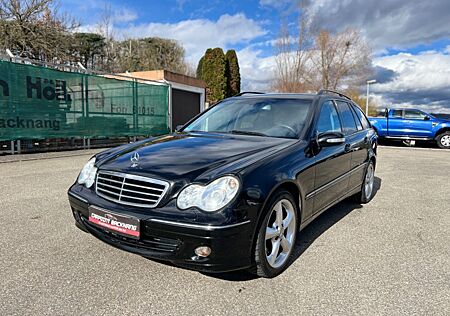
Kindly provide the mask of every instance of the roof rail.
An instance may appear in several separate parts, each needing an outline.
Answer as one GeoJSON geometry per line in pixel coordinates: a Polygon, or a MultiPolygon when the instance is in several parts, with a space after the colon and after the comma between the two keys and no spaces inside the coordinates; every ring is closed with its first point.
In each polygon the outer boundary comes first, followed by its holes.
{"type": "Polygon", "coordinates": [[[233,96],[234,97],[243,96],[241,95],[250,94],[265,94],[264,92],[260,92],[248,91],[243,91],[245,92],[241,92],[233,96]]]}
{"type": "Polygon", "coordinates": [[[348,98],[346,99],[351,100],[351,98],[346,95],[336,91],[327,89],[321,89],[317,94],[317,95],[332,94],[336,94],[340,96],[341,97],[348,98]]]}

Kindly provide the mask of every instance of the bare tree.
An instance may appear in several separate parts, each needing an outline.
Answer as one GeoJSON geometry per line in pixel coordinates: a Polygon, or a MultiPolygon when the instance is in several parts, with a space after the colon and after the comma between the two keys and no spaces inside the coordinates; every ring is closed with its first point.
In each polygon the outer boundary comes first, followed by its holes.
{"type": "Polygon", "coordinates": [[[38,20],[49,8],[50,4],[52,4],[53,0],[0,0],[0,17],[4,19],[12,20],[16,20],[19,22],[26,22],[38,20]]]}
{"type": "Polygon", "coordinates": [[[70,36],[69,32],[79,25],[76,22],[64,15],[57,14],[57,6],[54,0],[0,0],[0,47],[5,48],[9,48],[19,56],[32,58],[47,61],[54,61],[67,54],[70,42],[66,37],[70,36]]]}
{"type": "Polygon", "coordinates": [[[121,42],[115,42],[115,48],[117,55],[117,59],[114,65],[115,69],[115,72],[136,71],[164,69],[182,74],[189,73],[189,68],[185,61],[185,52],[183,47],[178,42],[174,40],[151,37],[153,38],[131,39],[125,40],[121,42]]]}
{"type": "MultiPolygon", "coordinates": [[[[346,90],[345,93],[348,96],[357,104],[359,105],[361,109],[365,109],[366,103],[366,97],[363,91],[354,87],[353,87],[346,90]]],[[[378,112],[379,112],[378,108],[380,105],[374,98],[370,98],[369,101],[369,116],[377,116],[378,112]]]]}
{"type": "Polygon", "coordinates": [[[105,40],[104,51],[102,63],[101,68],[105,71],[111,72],[114,71],[114,65],[116,64],[118,56],[117,44],[114,40],[116,35],[114,29],[114,17],[112,9],[110,3],[106,3],[100,16],[100,19],[96,26],[96,32],[102,35],[105,40]]]}
{"type": "MultiPolygon", "coordinates": [[[[291,36],[286,22],[282,24],[280,35],[276,43],[277,52],[275,60],[276,62],[276,79],[273,85],[274,89],[281,92],[302,92],[308,89],[310,85],[310,74],[311,68],[309,63],[311,52],[311,36],[310,25],[304,14],[300,14],[298,24],[298,34],[295,36],[291,36]]],[[[304,11],[303,0],[299,5],[299,10],[304,11]]]]}
{"type": "Polygon", "coordinates": [[[326,31],[322,31],[317,35],[314,48],[314,52],[311,56],[311,60],[313,67],[316,71],[312,79],[312,88],[316,90],[322,88],[335,90],[343,86],[350,86],[357,85],[367,76],[371,62],[370,56],[371,54],[369,47],[359,32],[351,29],[347,29],[342,32],[333,35],[326,31]]]}
{"type": "Polygon", "coordinates": [[[325,30],[316,31],[312,29],[307,13],[301,1],[300,10],[300,16],[298,26],[298,34],[292,36],[285,25],[281,29],[280,36],[277,41],[276,67],[273,88],[281,92],[299,92],[316,91],[320,89],[338,89],[358,85],[370,73],[371,53],[369,46],[359,31],[347,29],[339,33],[333,34],[325,30]]]}
{"type": "Polygon", "coordinates": [[[97,32],[103,36],[107,42],[113,41],[115,37],[113,12],[112,11],[111,4],[107,3],[106,2],[102,12],[100,16],[100,19],[96,26],[97,30],[97,32]]]}

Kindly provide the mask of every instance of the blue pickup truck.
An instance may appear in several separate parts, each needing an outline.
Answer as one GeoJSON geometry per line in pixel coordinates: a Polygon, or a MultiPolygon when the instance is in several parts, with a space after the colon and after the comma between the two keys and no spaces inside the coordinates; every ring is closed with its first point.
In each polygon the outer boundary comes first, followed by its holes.
{"type": "Polygon", "coordinates": [[[380,138],[393,139],[397,140],[410,141],[420,140],[427,141],[435,141],[440,148],[450,149],[450,121],[438,118],[417,109],[386,109],[384,117],[369,117],[370,122],[380,138]]]}

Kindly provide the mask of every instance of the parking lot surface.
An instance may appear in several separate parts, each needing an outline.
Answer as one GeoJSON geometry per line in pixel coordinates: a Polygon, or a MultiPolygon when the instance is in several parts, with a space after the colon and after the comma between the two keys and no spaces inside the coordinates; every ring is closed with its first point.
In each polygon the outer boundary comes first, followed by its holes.
{"type": "Polygon", "coordinates": [[[0,163],[0,315],[219,315],[224,314],[239,315],[347,315],[351,314],[380,315],[412,314],[419,315],[448,315],[450,311],[450,151],[410,148],[380,147],[376,175],[377,192],[372,202],[364,206],[346,201],[325,212],[299,235],[296,248],[296,259],[286,272],[274,279],[257,279],[240,272],[216,275],[208,275],[179,268],[118,250],[81,231],[74,226],[66,194],[67,190],[88,158],[88,154],[50,159],[0,163]]]}

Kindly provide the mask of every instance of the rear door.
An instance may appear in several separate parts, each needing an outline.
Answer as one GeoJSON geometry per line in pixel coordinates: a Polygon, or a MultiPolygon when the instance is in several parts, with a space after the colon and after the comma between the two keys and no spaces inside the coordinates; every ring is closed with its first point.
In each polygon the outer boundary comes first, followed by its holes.
{"type": "MultiPolygon", "coordinates": [[[[307,199],[314,198],[314,213],[319,211],[326,207],[347,192],[348,184],[348,178],[344,176],[350,170],[351,154],[345,150],[345,143],[333,146],[320,148],[319,152],[315,155],[316,165],[316,170],[314,191],[307,196],[307,199]]],[[[337,110],[333,101],[329,100],[322,104],[316,128],[316,132],[319,134],[327,132],[342,132],[341,122],[337,110]]],[[[308,217],[313,214],[307,214],[308,217]]]]}
{"type": "Polygon", "coordinates": [[[358,132],[354,136],[354,143],[358,145],[352,149],[352,170],[349,181],[349,190],[354,189],[362,184],[365,173],[366,168],[365,167],[369,157],[370,142],[369,138],[371,129],[370,125],[366,117],[362,111],[358,106],[354,104],[349,104],[355,115],[355,120],[358,126],[358,132]]]}
{"type": "Polygon", "coordinates": [[[350,190],[361,184],[359,181],[359,175],[354,173],[362,169],[361,165],[365,162],[367,155],[367,134],[358,118],[348,102],[338,100],[336,102],[338,111],[340,115],[346,138],[346,142],[345,149],[351,161],[348,176],[348,187],[346,193],[350,190]]]}

